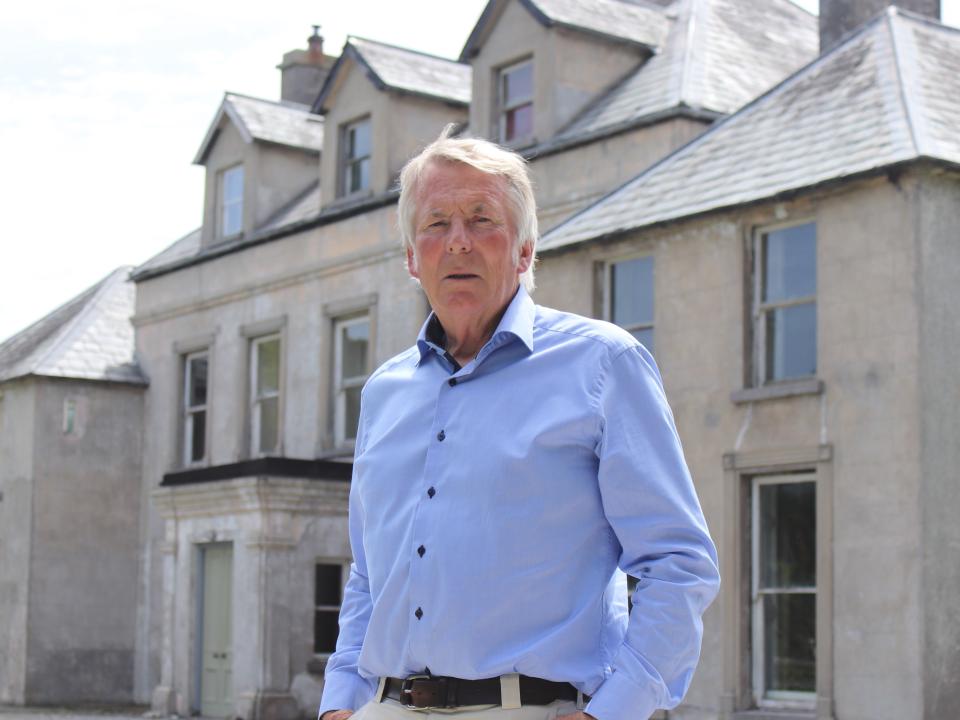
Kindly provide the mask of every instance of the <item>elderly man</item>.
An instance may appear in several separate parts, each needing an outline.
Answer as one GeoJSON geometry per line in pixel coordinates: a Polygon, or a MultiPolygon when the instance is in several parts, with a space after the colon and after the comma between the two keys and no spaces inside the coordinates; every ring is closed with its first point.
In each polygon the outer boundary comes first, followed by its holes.
{"type": "Polygon", "coordinates": [[[537,227],[533,194],[523,158],[485,141],[450,137],[447,131],[402,170],[399,215],[409,272],[421,284],[433,310],[413,347],[380,366],[364,387],[349,510],[349,530],[354,559],[343,600],[337,649],[328,664],[320,713],[324,720],[362,719],[529,720],[643,720],[659,707],[673,707],[683,698],[699,656],[702,614],[718,588],[717,562],[653,359],[629,333],[606,323],[536,306],[531,299],[537,227]],[[628,618],[626,573],[638,578],[628,618]]]}

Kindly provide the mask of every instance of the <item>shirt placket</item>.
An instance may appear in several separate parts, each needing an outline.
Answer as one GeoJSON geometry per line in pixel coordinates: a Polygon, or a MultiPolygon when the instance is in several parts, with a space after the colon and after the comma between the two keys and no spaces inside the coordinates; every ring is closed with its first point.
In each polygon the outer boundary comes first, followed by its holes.
{"type": "Polygon", "coordinates": [[[436,622],[440,615],[435,594],[428,589],[438,587],[440,571],[436,564],[436,531],[442,520],[441,515],[447,500],[444,496],[444,490],[449,488],[448,477],[455,468],[455,447],[461,440],[449,426],[451,421],[458,416],[458,408],[462,403],[461,383],[465,378],[457,374],[441,380],[438,386],[433,420],[429,429],[423,475],[416,491],[420,496],[414,515],[410,546],[407,550],[410,558],[410,659],[417,670],[427,664],[430,653],[430,638],[436,636],[436,622]]]}

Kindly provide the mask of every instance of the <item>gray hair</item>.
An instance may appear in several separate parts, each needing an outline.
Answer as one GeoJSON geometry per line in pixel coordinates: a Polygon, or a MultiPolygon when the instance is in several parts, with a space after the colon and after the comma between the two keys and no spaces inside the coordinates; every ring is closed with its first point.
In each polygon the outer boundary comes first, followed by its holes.
{"type": "Polygon", "coordinates": [[[398,222],[403,246],[413,254],[415,250],[416,199],[422,175],[431,162],[441,161],[462,163],[488,174],[502,177],[506,182],[508,204],[516,231],[514,258],[518,260],[522,246],[530,244],[532,250],[530,267],[519,277],[527,292],[534,289],[534,264],[538,234],[536,203],[525,159],[516,153],[483,139],[467,137],[451,137],[457,126],[449,123],[438,138],[424,148],[421,153],[407,162],[400,174],[400,194],[398,212],[398,222]]]}

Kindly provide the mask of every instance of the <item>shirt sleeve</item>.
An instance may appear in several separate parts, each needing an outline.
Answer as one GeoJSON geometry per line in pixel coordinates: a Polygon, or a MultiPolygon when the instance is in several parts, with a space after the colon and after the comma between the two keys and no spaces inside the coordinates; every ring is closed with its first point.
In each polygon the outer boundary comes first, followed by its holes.
{"type": "Polygon", "coordinates": [[[654,361],[641,345],[625,349],[613,358],[599,394],[602,434],[597,450],[599,461],[598,479],[605,514],[622,547],[619,568],[638,579],[626,635],[612,662],[612,672],[586,706],[585,711],[601,720],[635,720],[648,718],[657,708],[674,708],[686,693],[699,658],[702,635],[702,615],[719,590],[717,553],[709,534],[654,361]]]}
{"type": "MultiPolygon", "coordinates": [[[[357,483],[354,475],[351,485],[349,505],[349,534],[353,558],[339,616],[339,633],[336,649],[327,662],[321,703],[318,716],[330,710],[339,709],[358,709],[372,698],[377,685],[359,674],[358,662],[372,611],[372,605],[363,544],[363,510],[356,490],[357,483]]],[[[357,438],[357,448],[361,447],[362,437],[357,438]]],[[[358,435],[362,435],[362,421],[358,435]]]]}

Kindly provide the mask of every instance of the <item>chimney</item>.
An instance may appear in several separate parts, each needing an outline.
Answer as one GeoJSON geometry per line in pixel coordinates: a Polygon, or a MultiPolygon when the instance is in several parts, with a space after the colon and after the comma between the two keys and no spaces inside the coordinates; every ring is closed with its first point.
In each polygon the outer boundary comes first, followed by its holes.
{"type": "Polygon", "coordinates": [[[328,56],[323,53],[323,37],[319,33],[320,25],[313,25],[313,33],[307,40],[307,50],[297,49],[284,54],[282,62],[277,66],[281,73],[281,100],[300,103],[306,105],[312,105],[318,94],[332,66],[336,60],[336,56],[328,56]]]}
{"type": "Polygon", "coordinates": [[[939,21],[941,8],[940,0],[820,0],[819,26],[820,30],[820,53],[824,54],[837,44],[843,37],[883,11],[888,6],[893,5],[915,13],[928,16],[939,21]]]}

